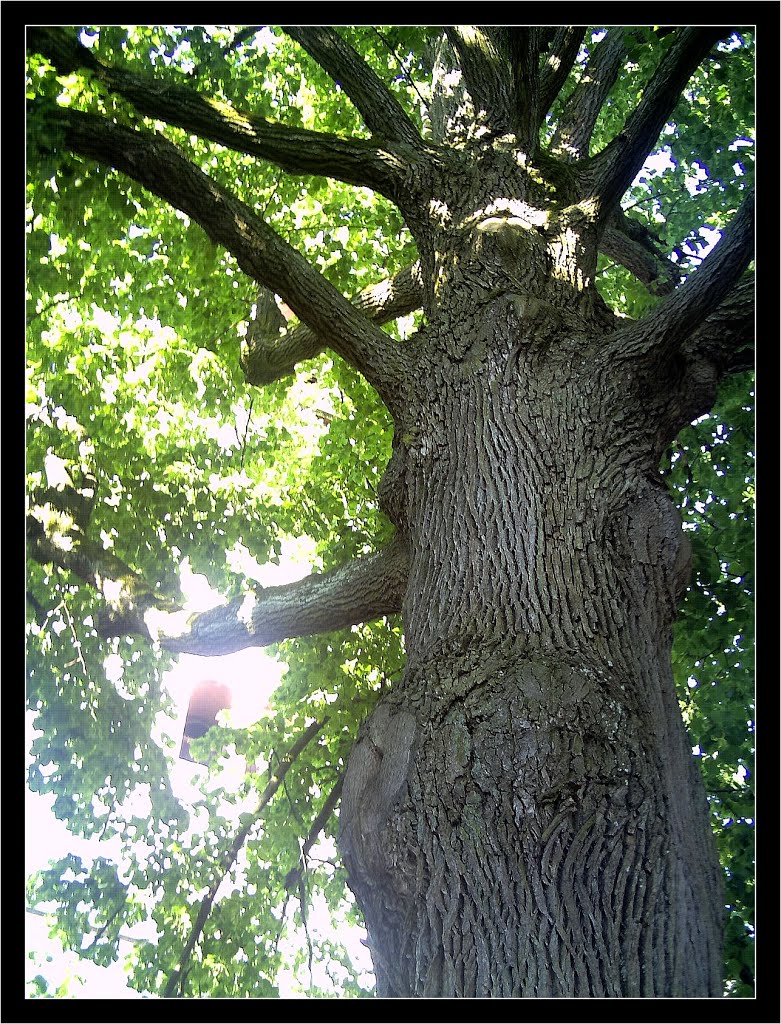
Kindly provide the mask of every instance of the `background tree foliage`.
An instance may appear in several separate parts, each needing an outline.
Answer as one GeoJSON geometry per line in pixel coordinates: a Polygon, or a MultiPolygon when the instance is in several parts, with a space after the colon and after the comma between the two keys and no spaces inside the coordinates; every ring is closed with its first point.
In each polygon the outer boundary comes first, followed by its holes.
{"type": "MultiPolygon", "coordinates": [[[[183,559],[227,599],[252,585],[246,565],[279,561],[285,540],[307,537],[314,569],[329,569],[351,556],[374,550],[391,532],[377,506],[376,487],[390,452],[390,420],[371,387],[339,358],[326,354],[300,367],[293,378],[258,389],[247,385],[239,360],[256,288],[198,226],[114,170],[67,155],[44,119],[52,104],[101,113],[131,127],[145,119],[85,71],[59,75],[45,58],[32,53],[28,65],[28,178],[27,489],[59,516],[62,477],[97,494],[89,535],[142,576],[152,590],[180,601],[179,568],[183,559]]],[[[286,955],[308,994],[311,958],[328,965],[331,995],[369,994],[338,935],[311,931],[297,953],[283,955],[285,932],[307,923],[307,911],[322,897],[337,921],[354,919],[342,869],[331,858],[312,855],[316,838],[336,835],[339,783],[357,727],[403,664],[400,622],[386,621],[277,645],[276,654],[288,667],[268,714],[248,729],[218,729],[201,743],[235,748],[253,767],[237,792],[206,782],[200,804],[186,809],[172,792],[168,769],[177,751],[154,720],[170,703],[164,680],[173,657],[135,638],[100,639],[94,592],[70,572],[31,561],[28,568],[27,693],[36,728],[28,787],[53,799],[53,811],[74,834],[122,842],[122,859],[65,857],[29,880],[29,903],[54,910],[51,934],[99,965],[116,959],[120,933],[151,916],[159,938],[134,947],[130,984],[144,993],[223,996],[274,996],[286,955]]],[[[732,377],[711,413],[684,430],[662,466],[694,545],[694,575],[676,627],[674,665],[684,716],[699,753],[727,884],[726,991],[741,997],[752,992],[753,734],[753,568],[752,373],[732,377]]],[[[742,30],[698,69],[659,141],[658,153],[623,198],[623,208],[674,256],[682,281],[735,210],[753,167],[753,33],[742,30]]],[[[85,27],[79,36],[102,61],[172,82],[188,81],[208,96],[292,126],[367,136],[358,113],[318,65],[278,29],[85,27]]],[[[416,256],[397,209],[368,189],[291,173],[158,123],[198,166],[259,213],[347,295],[400,270],[416,256]]],[[[418,26],[340,28],[420,126],[426,123],[434,29],[418,26]]],[[[594,132],[594,150],[620,127],[670,39],[663,30],[633,29],[633,47],[594,132]]],[[[641,316],[658,298],[605,255],[598,280],[607,303],[630,317],[641,316]]],[[[564,101],[601,29],[593,28],[558,103],[564,101]]],[[[416,323],[412,315],[384,328],[402,338],[416,323]]],[[[48,994],[46,979],[38,975],[30,994],[48,994]]]]}

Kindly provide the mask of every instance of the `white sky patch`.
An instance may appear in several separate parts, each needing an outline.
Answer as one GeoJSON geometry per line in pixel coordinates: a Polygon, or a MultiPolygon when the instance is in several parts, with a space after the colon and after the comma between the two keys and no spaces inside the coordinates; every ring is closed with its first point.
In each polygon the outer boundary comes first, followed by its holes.
{"type": "Polygon", "coordinates": [[[91,317],[93,323],[103,335],[109,338],[115,335],[119,328],[120,320],[113,314],[108,312],[97,306],[93,306],[91,317]]]}
{"type": "Polygon", "coordinates": [[[240,622],[249,627],[252,623],[253,613],[257,603],[257,597],[254,592],[247,591],[237,613],[237,617],[240,622]]]}
{"type": "Polygon", "coordinates": [[[192,572],[188,558],[186,556],[180,565],[180,585],[183,592],[189,613],[202,612],[215,607],[224,602],[220,594],[211,588],[205,575],[192,572]]]}
{"type": "MultiPolygon", "coordinates": [[[[285,666],[259,648],[252,648],[222,657],[181,656],[175,668],[165,677],[165,685],[174,700],[174,716],[159,712],[152,731],[154,741],[168,750],[174,761],[169,771],[173,793],[186,805],[203,797],[196,783],[207,772],[204,766],[178,759],[185,719],[192,689],[204,679],[216,679],[231,687],[232,708],[220,714],[223,722],[239,729],[250,725],[268,712],[271,695],[281,680],[285,666]]],[[[70,994],[83,998],[126,998],[138,995],[127,988],[122,959],[107,970],[63,952],[57,940],[49,940],[46,918],[28,913],[24,916],[28,949],[41,953],[41,960],[27,960],[27,979],[42,973],[53,989],[68,977],[72,979],[70,994]]],[[[76,837],[52,814],[53,794],[45,796],[25,790],[25,872],[27,876],[48,866],[49,862],[73,853],[88,863],[100,855],[122,864],[122,842],[117,838],[108,842],[76,837]]],[[[221,595],[210,587],[205,576],[193,572],[186,558],[180,566],[180,578],[188,613],[210,609],[223,602],[221,595]]],[[[306,540],[285,545],[286,555],[297,558],[279,565],[254,566],[266,584],[288,582],[308,574],[310,567],[305,555],[312,552],[306,540]]],[[[246,770],[243,757],[229,756],[214,785],[238,788],[246,770]]],[[[122,683],[123,665],[120,655],[108,655],[105,664],[107,678],[125,698],[131,696],[122,683]]],[[[122,809],[143,817],[151,808],[148,786],[139,786],[122,809]]],[[[130,930],[131,937],[154,937],[156,931],[153,921],[130,930]]],[[[27,713],[27,750],[38,731],[34,728],[34,712],[27,713]]],[[[121,953],[126,954],[132,946],[122,942],[121,953]]],[[[244,557],[235,559],[239,570],[244,557]]]]}
{"type": "Polygon", "coordinates": [[[698,250],[698,254],[702,260],[721,239],[722,233],[718,230],[705,226],[699,228],[699,235],[707,241],[707,247],[702,249],[698,250]]]}
{"type": "Polygon", "coordinates": [[[227,561],[230,568],[257,582],[263,587],[278,586],[297,581],[310,574],[313,568],[319,568],[315,542],[306,535],[299,538],[283,538],[279,564],[269,562],[262,566],[253,556],[243,544],[237,544],[227,555],[227,561]]]}

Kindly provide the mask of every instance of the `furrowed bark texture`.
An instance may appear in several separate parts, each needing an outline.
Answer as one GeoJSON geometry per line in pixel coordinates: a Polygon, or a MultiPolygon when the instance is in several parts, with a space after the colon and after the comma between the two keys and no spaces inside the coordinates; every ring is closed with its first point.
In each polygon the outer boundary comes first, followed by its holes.
{"type": "Polygon", "coordinates": [[[380,996],[616,997],[713,996],[721,995],[721,873],[710,832],[705,797],[678,708],[670,665],[671,625],[689,574],[688,546],[673,505],[656,473],[661,443],[670,441],[671,406],[688,401],[687,363],[667,359],[649,376],[647,362],[605,358],[612,344],[654,348],[644,328],[613,319],[592,287],[599,226],[566,192],[557,212],[546,206],[538,181],[489,152],[441,177],[429,221],[416,224],[428,324],[416,340],[417,373],[408,382],[406,413],[397,419],[394,453],[380,492],[386,510],[408,542],[409,576],[403,610],[408,663],[406,674],[365,724],[349,762],[342,799],[341,846],[351,883],[366,917],[380,996]]]}
{"type": "Polygon", "coordinates": [[[441,434],[436,458],[411,480],[413,555],[405,619],[410,666],[405,682],[376,713],[355,749],[343,797],[343,840],[349,868],[366,913],[381,994],[460,996],[641,996],[718,994],[720,983],[718,871],[708,837],[705,804],[678,711],[669,665],[669,623],[686,561],[679,525],[662,489],[632,473],[620,450],[632,437],[613,420],[614,440],[606,446],[593,413],[618,407],[617,383],[573,381],[568,386],[547,373],[519,416],[514,385],[442,381],[450,434],[441,434]]]}
{"type": "Polygon", "coordinates": [[[353,885],[365,910],[381,994],[401,996],[628,996],[719,995],[720,988],[719,871],[710,841],[705,802],[677,705],[670,668],[670,622],[688,568],[685,545],[676,514],[661,486],[635,469],[640,409],[633,423],[620,390],[632,382],[599,378],[519,358],[508,381],[501,358],[464,371],[443,358],[426,397],[434,420],[412,454],[406,477],[412,555],[405,613],[409,668],[404,681],[371,719],[352,756],[343,797],[343,846],[353,885]]]}

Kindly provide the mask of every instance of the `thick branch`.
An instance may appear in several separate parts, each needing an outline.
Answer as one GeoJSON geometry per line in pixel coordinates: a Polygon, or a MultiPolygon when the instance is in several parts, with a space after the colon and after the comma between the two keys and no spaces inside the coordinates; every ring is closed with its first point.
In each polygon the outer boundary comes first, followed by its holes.
{"type": "Polygon", "coordinates": [[[681,344],[679,359],[669,361],[667,366],[656,365],[650,368],[646,401],[649,407],[647,421],[655,423],[658,444],[657,455],[692,421],[712,409],[719,383],[729,375],[754,368],[755,319],[754,314],[754,277],[750,274],[744,276],[721,303],[707,316],[681,344]]]}
{"type": "Polygon", "coordinates": [[[650,313],[627,331],[623,331],[604,350],[608,358],[612,355],[625,359],[651,358],[656,361],[666,358],[676,347],[683,346],[697,329],[702,329],[703,320],[726,298],[748,266],[754,252],[754,196],[752,188],[747,193],[740,207],[725,231],[722,238],[697,271],[690,276],[686,283],[650,313]]]}
{"type": "Polygon", "coordinates": [[[630,185],[656,142],[684,87],[697,67],[713,46],[728,30],[717,27],[687,27],[680,30],[674,43],[662,59],[643,93],[641,101],[626,122],[624,128],[593,161],[594,194],[600,197],[603,211],[610,210],[630,185]]]}
{"type": "Polygon", "coordinates": [[[541,85],[539,69],[539,57],[541,46],[540,28],[533,26],[514,26],[508,29],[509,56],[512,79],[512,98],[511,123],[522,151],[531,159],[537,147],[539,126],[544,112],[541,102],[541,85]]]}
{"type": "Polygon", "coordinates": [[[284,31],[304,48],[309,54],[344,91],[355,105],[371,133],[380,139],[405,143],[417,149],[422,149],[422,140],[416,127],[384,84],[375,74],[363,59],[333,28],[321,26],[285,26],[284,31]]]}
{"type": "Polygon", "coordinates": [[[557,29],[551,47],[551,51],[545,61],[540,80],[540,101],[539,108],[542,118],[548,112],[573,66],[586,30],[584,26],[565,26],[557,29]]]}
{"type": "Polygon", "coordinates": [[[67,149],[118,169],[195,220],[211,239],[230,251],[248,276],[279,294],[297,315],[321,336],[322,341],[362,372],[391,408],[400,403],[408,354],[369,320],[251,209],[193,165],[173,144],[160,135],[142,131],[135,131],[96,116],[60,107],[47,115],[63,133],[67,149]]]}
{"type": "Polygon", "coordinates": [[[376,554],[352,561],[330,572],[312,576],[284,586],[260,588],[226,605],[195,615],[148,587],[143,578],[121,559],[87,536],[87,522],[75,518],[70,506],[77,506],[80,491],[69,483],[59,488],[57,504],[49,500],[51,488],[32,496],[27,521],[27,549],[30,557],[42,564],[60,566],[99,592],[104,603],[97,617],[97,631],[104,637],[134,635],[154,639],[171,652],[207,655],[224,654],[255,646],[265,646],[283,639],[335,630],[400,611],[407,582],[407,552],[400,538],[376,554]]]}
{"type": "MultiPolygon", "coordinates": [[[[457,55],[464,82],[472,100],[477,120],[499,136],[516,129],[513,83],[508,62],[491,33],[480,26],[449,26],[446,30],[447,37],[457,55]]],[[[521,61],[521,42],[516,40],[516,61],[521,61]]],[[[536,89],[536,77],[526,85],[528,90],[536,89]]]]}
{"type": "Polygon", "coordinates": [[[680,268],[669,260],[660,249],[650,231],[641,224],[618,212],[610,219],[600,242],[600,251],[626,268],[655,295],[664,295],[673,291],[679,282],[681,275],[680,268]]]}
{"type": "Polygon", "coordinates": [[[642,321],[657,337],[656,345],[663,345],[668,337],[685,337],[699,325],[704,316],[721,303],[747,268],[754,251],[754,193],[752,188],[747,193],[741,205],[716,246],[697,271],[691,275],[687,283],[642,321]]]}
{"type": "MultiPolygon", "coordinates": [[[[142,115],[169,123],[229,148],[267,160],[289,172],[327,176],[356,185],[366,185],[392,199],[402,187],[402,159],[366,140],[348,139],[271,122],[204,95],[189,86],[160,80],[149,74],[140,74],[101,64],[91,52],[62,28],[38,27],[28,29],[28,46],[45,56],[63,73],[84,69],[90,71],[106,86],[129,101],[142,115]]],[[[408,176],[404,176],[404,187],[408,188],[408,176]]]]}
{"type": "Polygon", "coordinates": [[[284,639],[340,629],[400,611],[407,581],[407,555],[405,546],[398,538],[380,552],[350,562],[332,571],[283,586],[260,589],[228,604],[200,614],[177,626],[181,619],[163,614],[146,616],[146,624],[152,631],[157,630],[161,645],[172,652],[208,655],[225,654],[250,647],[262,647],[284,639]]]}
{"type": "Polygon", "coordinates": [[[48,503],[39,498],[28,514],[26,524],[28,556],[43,565],[54,565],[66,570],[95,589],[103,602],[99,618],[98,629],[104,636],[149,635],[143,617],[151,609],[168,615],[176,613],[175,604],[159,593],[154,593],[137,573],[117,556],[89,538],[82,527],[66,514],[61,514],[48,503]]]}
{"type": "Polygon", "coordinates": [[[714,311],[693,332],[683,347],[684,354],[691,359],[706,359],[715,366],[720,376],[753,368],[756,330],[755,313],[755,282],[752,274],[741,280],[714,311]]]}
{"type": "Polygon", "coordinates": [[[563,160],[574,161],[588,157],[590,139],[606,98],[617,78],[626,50],[625,30],[621,28],[611,28],[592,54],[580,81],[566,102],[558,121],[557,127],[550,145],[551,152],[563,160]]]}
{"type": "MultiPolygon", "coordinates": [[[[327,346],[320,336],[302,323],[277,338],[258,337],[253,345],[247,345],[242,353],[242,365],[248,384],[262,386],[293,373],[297,364],[320,354],[327,346]]],[[[376,324],[384,324],[419,308],[422,301],[422,285],[419,262],[402,270],[393,278],[367,288],[351,300],[353,305],[376,324]]]]}

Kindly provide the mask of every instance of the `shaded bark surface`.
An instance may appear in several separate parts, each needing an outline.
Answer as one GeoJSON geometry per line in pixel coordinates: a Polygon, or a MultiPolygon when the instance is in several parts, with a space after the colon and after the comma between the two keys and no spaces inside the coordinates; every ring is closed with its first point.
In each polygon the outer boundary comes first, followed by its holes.
{"type": "Polygon", "coordinates": [[[672,756],[662,755],[657,737],[626,703],[620,682],[588,667],[550,661],[514,660],[508,646],[477,650],[422,671],[378,713],[356,747],[343,797],[344,838],[352,880],[366,913],[380,996],[602,997],[719,994],[721,966],[710,884],[718,888],[718,875],[708,849],[696,841],[705,806],[689,807],[690,760],[678,728],[672,756]]]}
{"type": "Polygon", "coordinates": [[[365,913],[380,996],[713,996],[721,994],[720,872],[708,824],[706,801],[677,704],[670,666],[671,623],[689,576],[688,546],[676,511],[657,475],[661,427],[648,414],[668,401],[681,373],[678,366],[604,357],[619,327],[588,284],[589,242],[552,227],[545,236],[474,199],[471,231],[438,235],[429,266],[430,322],[419,342],[424,371],[409,385],[409,412],[397,425],[394,453],[383,486],[383,502],[409,545],[409,579],[403,612],[408,661],[405,677],[368,720],[351,757],[343,793],[341,845],[352,886],[365,913]]]}
{"type": "Polygon", "coordinates": [[[720,993],[719,870],[710,840],[705,800],[679,713],[670,668],[670,623],[687,571],[686,549],[676,513],[661,486],[638,473],[631,435],[612,414],[617,383],[560,379],[565,370],[538,371],[521,404],[513,394],[525,373],[515,368],[513,384],[497,361],[494,372],[475,372],[454,386],[430,377],[446,396],[440,426],[416,440],[406,475],[411,561],[405,613],[409,666],[404,680],[369,721],[351,759],[343,797],[342,842],[353,886],[366,915],[381,995],[501,996],[669,996],[720,993]]]}

